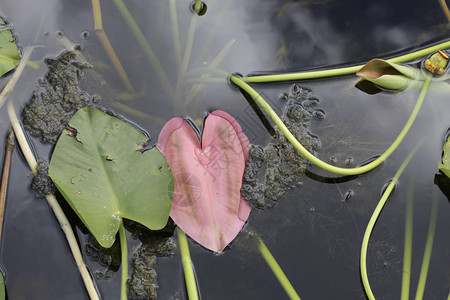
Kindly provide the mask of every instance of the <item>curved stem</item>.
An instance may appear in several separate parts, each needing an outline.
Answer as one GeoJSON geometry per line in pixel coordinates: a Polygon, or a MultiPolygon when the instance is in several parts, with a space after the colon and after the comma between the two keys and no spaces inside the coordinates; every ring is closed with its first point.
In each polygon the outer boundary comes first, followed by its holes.
{"type": "Polygon", "coordinates": [[[178,234],[178,238],[184,273],[185,278],[185,282],[189,300],[199,300],[196,282],[193,268],[192,261],[190,255],[188,243],[185,233],[179,227],[177,231],[178,234]]]}
{"type": "Polygon", "coordinates": [[[305,148],[300,143],[289,130],[273,109],[270,106],[257,92],[241,79],[235,76],[230,77],[231,81],[247,93],[261,105],[286,137],[299,152],[312,163],[325,170],[334,173],[344,175],[355,175],[365,173],[375,168],[379,165],[393,153],[402,141],[408,132],[416,118],[425,98],[431,79],[431,74],[429,74],[423,85],[417,102],[405,126],[391,145],[383,154],[373,161],[363,166],[354,168],[342,168],[331,165],[323,161],[316,157],[305,148]]]}
{"type": "MultiPolygon", "coordinates": [[[[282,81],[286,81],[299,80],[321,78],[326,77],[346,75],[355,73],[361,69],[365,65],[361,63],[361,65],[332,69],[292,73],[278,74],[271,75],[251,76],[245,77],[244,81],[251,83],[275,82],[282,81]]],[[[429,54],[435,52],[439,50],[445,49],[450,47],[450,40],[442,43],[429,47],[416,51],[403,55],[388,59],[386,60],[393,63],[406,62],[429,54]]]]}
{"type": "Polygon", "coordinates": [[[402,164],[392,180],[384,192],[371,217],[367,226],[363,239],[361,248],[360,263],[360,271],[364,289],[369,300],[375,300],[374,296],[369,283],[367,272],[367,252],[369,240],[377,220],[387,200],[395,186],[399,178],[414,155],[418,149],[422,144],[420,141],[409,154],[402,164]]]}
{"type": "Polygon", "coordinates": [[[263,257],[271,269],[274,274],[277,278],[287,294],[288,294],[289,298],[293,300],[300,300],[299,296],[291,284],[279,265],[268,249],[264,243],[261,238],[258,238],[259,244],[259,249],[263,257]]]}
{"type": "Polygon", "coordinates": [[[121,250],[121,268],[122,272],[121,281],[121,300],[127,300],[127,291],[128,269],[128,253],[126,237],[123,222],[122,220],[120,223],[119,231],[119,235],[121,250]]]}

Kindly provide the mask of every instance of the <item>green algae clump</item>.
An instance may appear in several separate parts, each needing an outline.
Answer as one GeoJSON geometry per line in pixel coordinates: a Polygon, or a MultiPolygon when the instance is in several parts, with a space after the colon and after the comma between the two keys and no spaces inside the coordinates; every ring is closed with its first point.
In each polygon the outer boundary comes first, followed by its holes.
{"type": "Polygon", "coordinates": [[[46,58],[45,62],[49,70],[48,71],[35,89],[31,98],[25,105],[22,111],[22,116],[24,127],[32,136],[40,138],[41,142],[48,143],[55,143],[61,133],[77,110],[92,103],[91,97],[79,88],[80,81],[84,78],[84,69],[91,68],[89,64],[75,60],[76,53],[69,51],[65,51],[55,59],[46,58]]]}
{"type": "MultiPolygon", "coordinates": [[[[277,128],[274,135],[274,141],[263,148],[261,147],[252,145],[243,178],[243,184],[241,192],[245,199],[255,207],[260,209],[271,208],[293,188],[300,184],[304,174],[310,165],[309,161],[300,154],[286,138],[281,131],[277,128]]],[[[319,100],[312,95],[312,91],[295,83],[291,89],[290,94],[281,97],[287,101],[282,118],[287,127],[297,139],[301,142],[304,147],[314,154],[318,151],[320,144],[320,139],[309,132],[311,118],[315,118],[320,120],[325,117],[325,112],[321,109],[316,107],[319,100]]]]}

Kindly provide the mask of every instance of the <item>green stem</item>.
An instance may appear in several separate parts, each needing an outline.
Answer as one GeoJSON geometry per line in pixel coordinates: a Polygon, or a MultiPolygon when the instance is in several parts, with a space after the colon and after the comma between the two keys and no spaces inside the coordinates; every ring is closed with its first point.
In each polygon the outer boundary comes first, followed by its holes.
{"type": "Polygon", "coordinates": [[[175,59],[179,70],[181,66],[181,49],[179,32],[178,23],[176,4],[175,0],[170,0],[170,14],[172,26],[171,25],[175,54],[175,59]]]}
{"type": "Polygon", "coordinates": [[[223,70],[216,68],[212,68],[211,65],[207,65],[209,66],[193,69],[188,72],[186,76],[191,78],[192,77],[196,77],[194,76],[200,77],[206,73],[209,75],[214,75],[219,77],[228,78],[230,74],[227,72],[223,70]]]}
{"type": "Polygon", "coordinates": [[[366,228],[362,243],[361,249],[360,262],[360,271],[364,289],[369,300],[375,300],[374,296],[369,283],[367,272],[367,252],[369,240],[374,228],[376,222],[387,200],[395,186],[399,178],[414,155],[418,149],[422,144],[420,141],[414,148],[403,162],[390,183],[384,192],[372,215],[366,228]]]}
{"type": "Polygon", "coordinates": [[[138,42],[143,49],[146,55],[156,72],[158,76],[167,95],[172,96],[173,94],[173,89],[167,76],[158,59],[147,40],[122,0],[114,0],[115,4],[121,13],[127,24],[135,36],[138,42]]]}
{"type": "Polygon", "coordinates": [[[233,39],[228,42],[224,47],[212,61],[209,65],[209,67],[213,68],[217,68],[223,60],[235,42],[237,40],[233,38],[233,39]]]}
{"type": "Polygon", "coordinates": [[[161,53],[161,45],[163,33],[164,29],[167,27],[165,18],[166,14],[166,5],[165,5],[167,0],[163,0],[161,1],[160,2],[160,7],[157,12],[156,31],[155,29],[156,34],[156,38],[152,39],[153,49],[156,53],[161,53]]]}
{"type": "Polygon", "coordinates": [[[122,271],[121,284],[121,300],[127,300],[127,291],[128,269],[128,253],[126,236],[124,228],[123,221],[121,221],[120,224],[119,231],[119,235],[121,251],[121,267],[122,271]]]}
{"type": "Polygon", "coordinates": [[[177,80],[175,95],[177,109],[179,109],[182,104],[180,103],[181,101],[182,88],[184,83],[184,81],[188,67],[192,51],[194,36],[197,23],[198,19],[197,15],[193,14],[192,17],[189,29],[183,57],[177,80]]]}
{"type": "MultiPolygon", "coordinates": [[[[224,83],[227,81],[228,73],[224,71],[217,69],[218,66],[226,55],[234,43],[235,39],[230,40],[225,46],[219,53],[212,61],[207,68],[200,68],[204,70],[201,74],[200,78],[187,80],[186,82],[188,85],[194,83],[185,101],[185,105],[188,105],[191,101],[202,89],[202,83],[208,82],[217,83],[224,83]],[[207,73],[206,70],[215,70],[224,76],[220,78],[209,79],[210,74],[207,73]]],[[[186,73],[189,74],[190,72],[186,73]]]]}
{"type": "Polygon", "coordinates": [[[201,0],[196,0],[194,6],[194,8],[195,12],[199,13],[198,12],[200,11],[202,2],[201,0]]]}
{"type": "MultiPolygon", "coordinates": [[[[228,15],[227,13],[232,4],[233,4],[234,0],[229,0],[226,2],[222,0],[220,3],[220,8],[216,9],[219,11],[220,9],[220,14],[215,18],[214,23],[209,29],[208,34],[204,39],[199,51],[196,51],[197,58],[195,59],[200,60],[204,58],[207,51],[211,50],[211,43],[220,31],[221,33],[221,27],[225,22],[223,19],[228,15]]],[[[210,0],[208,2],[208,8],[212,10],[215,6],[216,1],[210,0]]]]}
{"type": "Polygon", "coordinates": [[[401,291],[401,300],[408,300],[409,298],[410,283],[411,273],[411,266],[413,231],[413,212],[414,190],[414,182],[412,178],[409,186],[407,198],[406,208],[405,227],[404,248],[403,263],[402,284],[401,291]]]}
{"type": "Polygon", "coordinates": [[[423,85],[423,86],[416,104],[405,126],[391,145],[383,154],[373,161],[363,166],[354,168],[342,168],[331,165],[323,161],[316,157],[305,148],[300,143],[289,130],[273,109],[270,106],[257,92],[241,79],[235,76],[231,76],[230,80],[256,100],[268,114],[286,137],[299,152],[312,163],[325,170],[334,173],[344,175],[355,175],[365,173],[374,169],[379,165],[393,153],[405,137],[416,118],[425,98],[431,79],[431,74],[429,74],[423,85]]]}
{"type": "Polygon", "coordinates": [[[199,299],[198,295],[196,282],[194,272],[187,239],[185,234],[179,227],[177,231],[178,233],[178,238],[184,273],[186,286],[189,300],[197,300],[199,299]]]}
{"type": "MultiPolygon", "coordinates": [[[[365,65],[363,64],[354,66],[332,69],[313,71],[290,73],[270,75],[252,76],[245,77],[244,81],[251,83],[260,83],[269,82],[288,81],[310,79],[329,77],[336,76],[347,75],[355,73],[361,69],[365,65]]],[[[387,61],[394,63],[406,62],[429,54],[435,52],[439,50],[445,49],[450,47],[450,41],[445,42],[413,52],[393,58],[387,59],[387,61]]]]}
{"type": "Polygon", "coordinates": [[[203,75],[199,78],[194,78],[186,80],[186,84],[190,85],[194,85],[193,86],[194,89],[197,85],[201,85],[205,83],[217,83],[224,84],[228,83],[228,82],[227,78],[216,78],[208,77],[208,75],[203,75]]]}
{"type": "Polygon", "coordinates": [[[264,243],[261,238],[258,238],[259,244],[259,249],[261,254],[284,289],[288,295],[290,299],[300,300],[299,296],[291,284],[279,265],[268,249],[264,243]]]}
{"type": "Polygon", "coordinates": [[[439,205],[438,196],[438,192],[435,187],[432,192],[432,204],[429,224],[426,243],[422,264],[415,300],[419,300],[423,299],[424,292],[430,261],[432,250],[437,220],[438,210],[439,205]]]}

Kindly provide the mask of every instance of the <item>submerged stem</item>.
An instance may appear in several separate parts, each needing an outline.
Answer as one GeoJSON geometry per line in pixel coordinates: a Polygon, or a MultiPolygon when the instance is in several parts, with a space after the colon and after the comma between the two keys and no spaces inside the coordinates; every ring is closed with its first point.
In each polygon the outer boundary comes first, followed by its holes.
{"type": "Polygon", "coordinates": [[[406,206],[405,229],[404,245],[403,264],[402,280],[401,293],[401,300],[408,300],[409,298],[411,271],[412,250],[413,230],[413,218],[414,186],[414,182],[413,178],[411,178],[408,189],[407,199],[406,206]]]}
{"type": "Polygon", "coordinates": [[[438,190],[435,188],[433,188],[432,193],[432,202],[431,209],[430,218],[427,236],[424,254],[422,264],[420,275],[416,292],[415,300],[419,300],[423,299],[423,296],[429,267],[432,250],[437,220],[439,203],[438,198],[438,190]]]}
{"type": "Polygon", "coordinates": [[[121,221],[120,224],[119,231],[119,235],[121,251],[121,268],[122,272],[121,281],[121,300],[127,300],[127,291],[128,269],[128,253],[126,236],[124,228],[123,221],[121,221]]]}
{"type": "Polygon", "coordinates": [[[259,249],[263,257],[271,269],[274,274],[277,278],[287,294],[291,300],[292,299],[300,300],[299,296],[291,284],[279,265],[268,249],[264,243],[261,238],[258,238],[259,244],[259,249]]]}
{"type": "Polygon", "coordinates": [[[114,0],[115,5],[116,5],[126,22],[128,26],[135,36],[138,42],[152,65],[158,76],[162,84],[162,86],[168,96],[173,96],[173,89],[169,80],[156,55],[147,40],[129,11],[122,0],[114,0]]]}
{"type": "Polygon", "coordinates": [[[185,104],[179,103],[181,102],[183,86],[187,71],[192,51],[193,44],[196,26],[197,26],[197,22],[199,17],[195,14],[193,14],[192,17],[187,37],[183,58],[178,75],[176,87],[175,92],[175,97],[176,101],[175,103],[177,107],[185,104]]]}
{"type": "MultiPolygon", "coordinates": [[[[303,80],[308,79],[312,79],[336,76],[347,75],[355,73],[361,69],[365,65],[363,64],[359,65],[333,69],[328,69],[315,71],[311,71],[291,73],[269,75],[265,75],[249,76],[244,78],[244,81],[251,83],[276,82],[283,81],[303,80]]],[[[450,47],[450,40],[442,43],[429,47],[406,54],[391,58],[385,60],[392,63],[397,63],[409,61],[429,54],[435,52],[439,50],[445,49],[450,47]]]]}
{"type": "Polygon", "coordinates": [[[96,34],[109,58],[115,68],[127,90],[132,93],[136,93],[135,92],[129,79],[128,76],[115,51],[108,37],[102,28],[98,30],[96,30],[96,34]]]}
{"type": "Polygon", "coordinates": [[[0,191],[0,242],[1,244],[2,231],[4,215],[4,210],[6,201],[6,197],[9,179],[11,160],[12,153],[14,146],[14,132],[12,128],[10,128],[7,140],[6,148],[3,167],[0,191]]]}
{"type": "Polygon", "coordinates": [[[259,103],[262,108],[266,111],[285,136],[300,153],[311,162],[317,166],[327,171],[338,174],[345,175],[358,175],[372,170],[378,166],[394,152],[402,141],[408,132],[416,118],[425,98],[432,76],[430,72],[425,81],[415,106],[407,122],[397,137],[388,149],[375,160],[363,166],[354,168],[344,168],[331,165],[323,161],[316,157],[305,148],[301,144],[289,130],[277,114],[263,98],[249,85],[240,78],[232,75],[229,79],[240,88],[250,95],[253,99],[259,103]]]}
{"type": "Polygon", "coordinates": [[[376,222],[386,202],[394,188],[398,180],[414,155],[422,144],[422,142],[419,142],[408,155],[406,159],[403,162],[384,192],[375,209],[370,219],[364,234],[361,248],[360,261],[360,270],[361,278],[363,285],[364,289],[369,300],[376,300],[370,286],[368,278],[367,269],[367,253],[369,240],[374,228],[376,222]]]}
{"type": "Polygon", "coordinates": [[[176,64],[178,68],[178,71],[181,67],[181,47],[179,31],[177,13],[176,4],[175,0],[170,0],[169,4],[170,6],[170,14],[172,33],[175,55],[176,64]]]}
{"type": "Polygon", "coordinates": [[[438,0],[442,10],[446,17],[448,21],[449,23],[450,21],[450,11],[447,5],[445,0],[438,0]]]}
{"type": "Polygon", "coordinates": [[[179,227],[177,231],[178,233],[178,239],[179,243],[182,262],[184,273],[185,278],[185,282],[189,300],[197,300],[199,299],[198,295],[197,286],[194,273],[192,262],[190,255],[188,243],[185,233],[179,227]]]}

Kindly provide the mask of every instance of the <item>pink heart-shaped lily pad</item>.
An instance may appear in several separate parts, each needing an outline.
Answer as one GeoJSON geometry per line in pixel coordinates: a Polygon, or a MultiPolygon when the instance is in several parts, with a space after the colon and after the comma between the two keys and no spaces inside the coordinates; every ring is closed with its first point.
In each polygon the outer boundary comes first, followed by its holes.
{"type": "Polygon", "coordinates": [[[221,252],[238,234],[248,218],[251,209],[249,205],[241,195],[242,179],[250,147],[248,139],[235,119],[227,113],[222,111],[214,111],[206,118],[202,135],[201,142],[192,127],[183,118],[174,118],[168,121],[160,132],[158,143],[158,147],[168,163],[174,175],[175,181],[172,209],[170,215],[177,225],[194,240],[205,247],[216,252],[221,252]]]}

